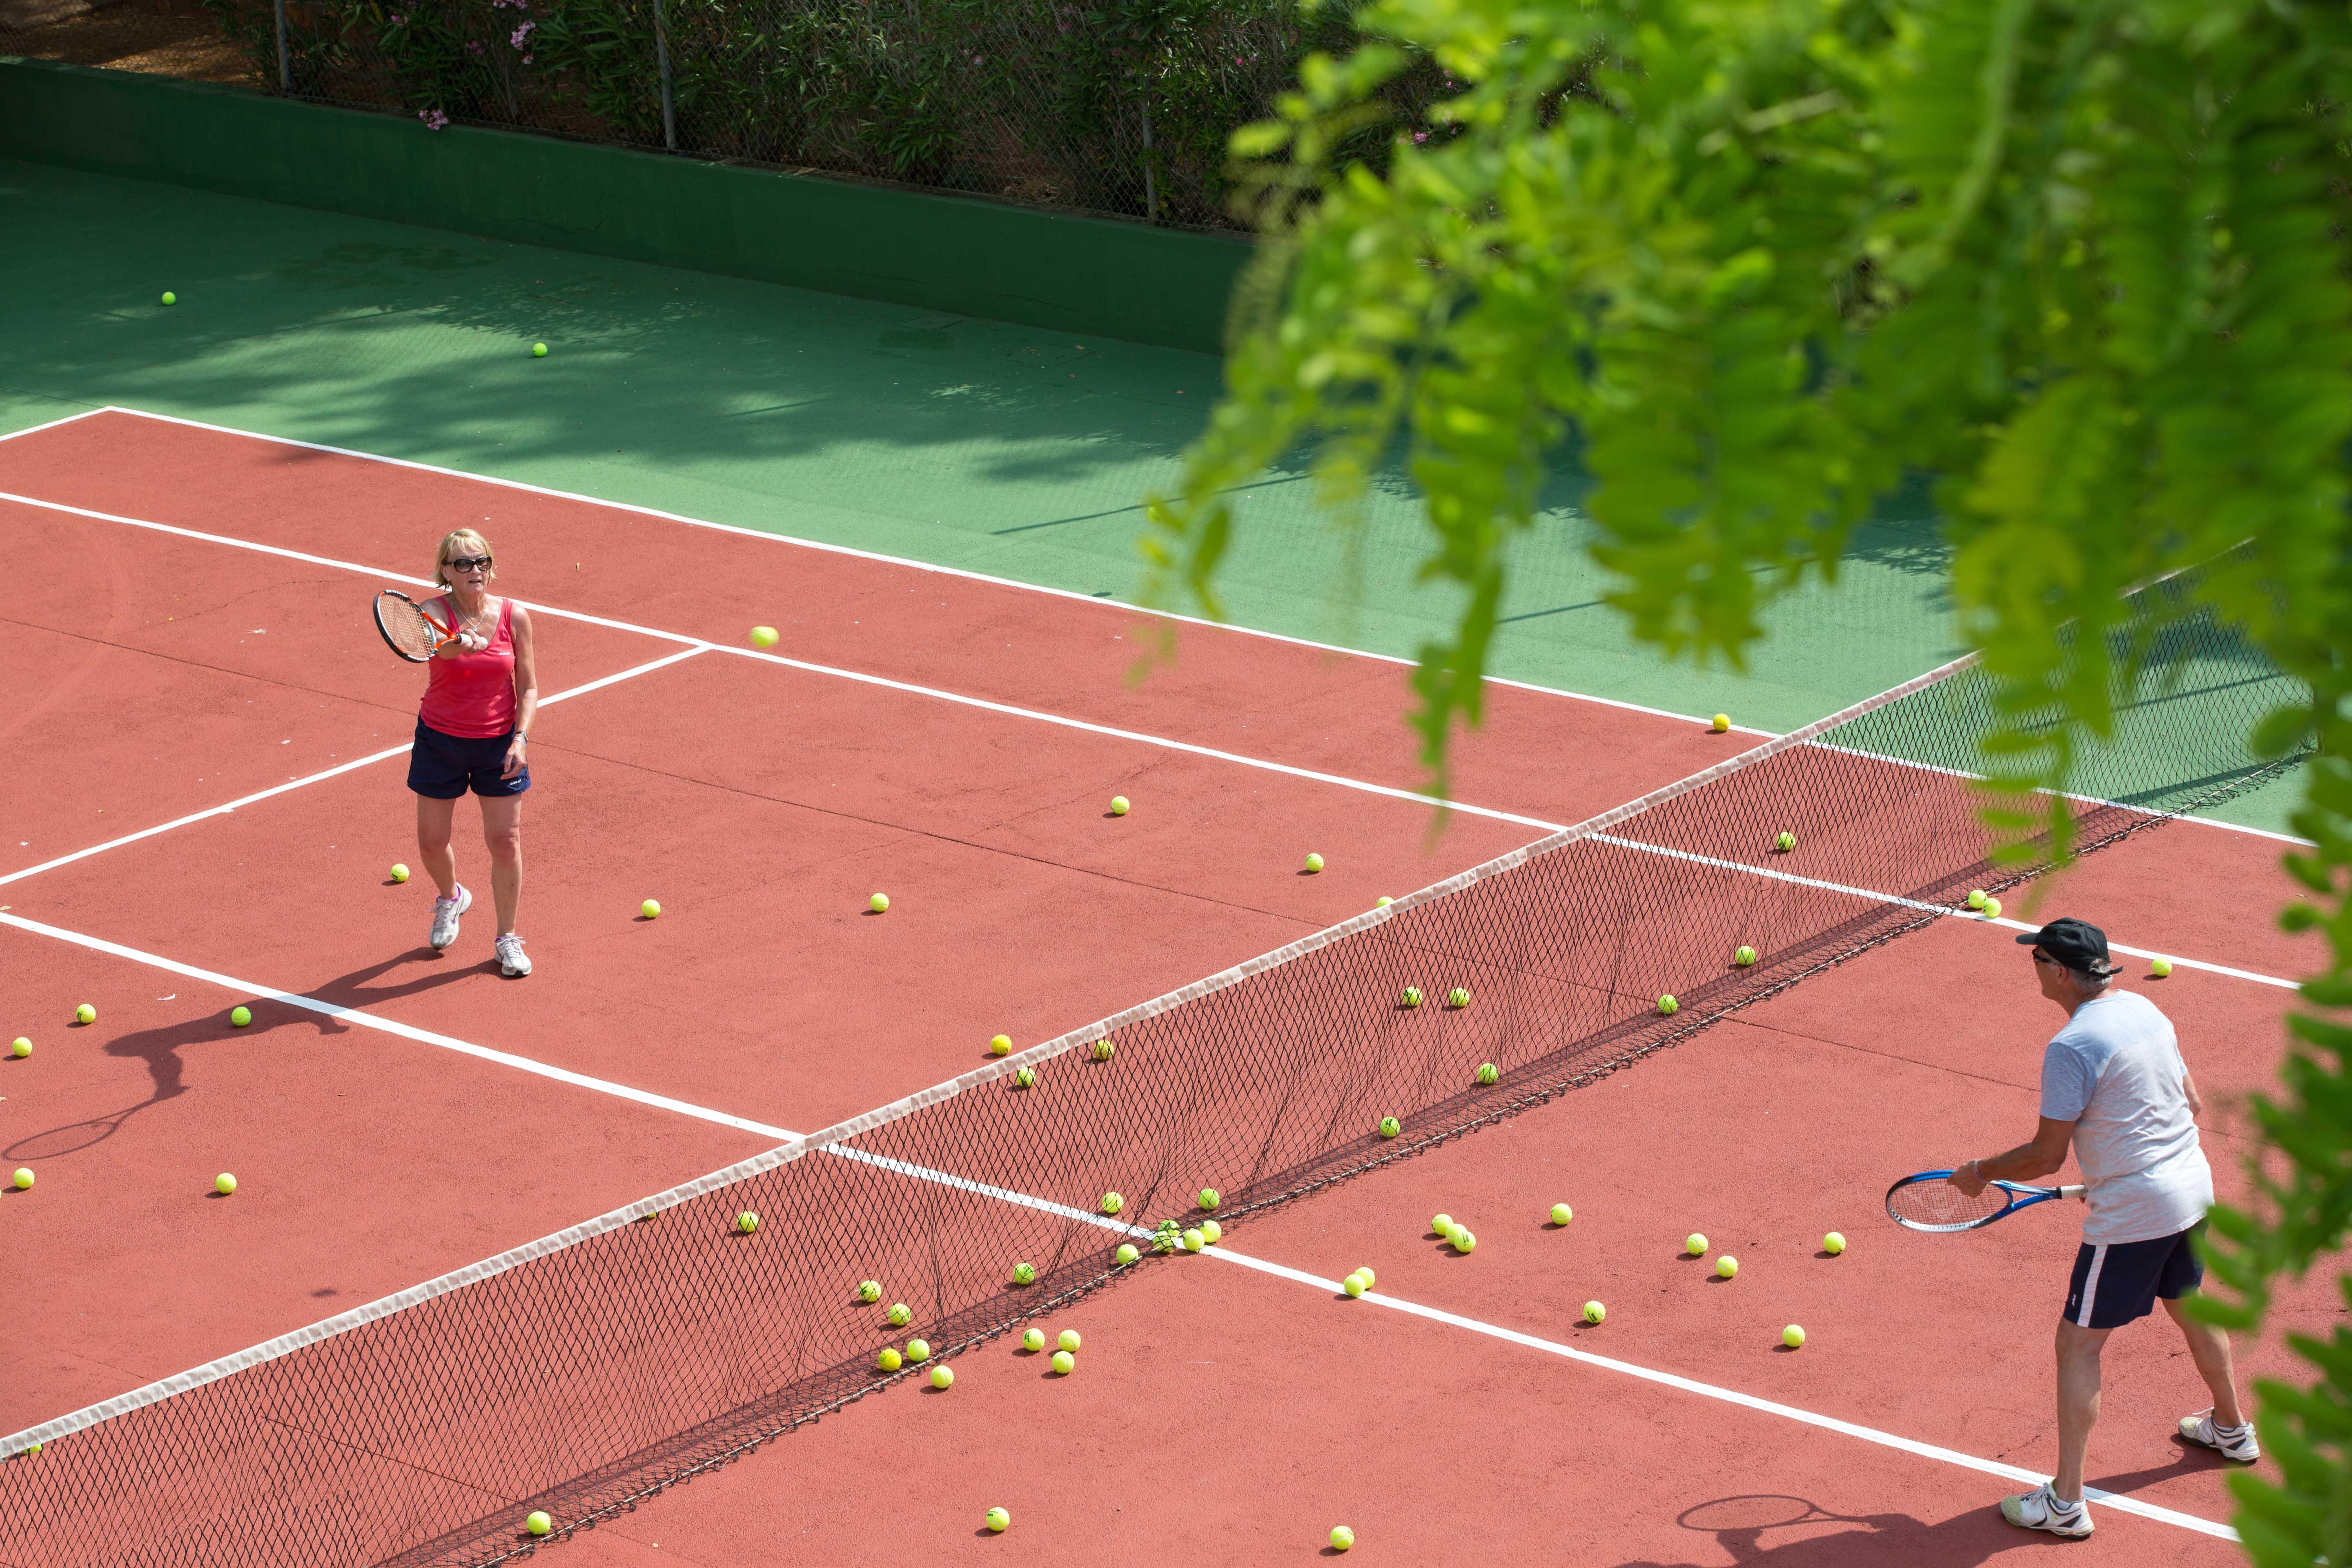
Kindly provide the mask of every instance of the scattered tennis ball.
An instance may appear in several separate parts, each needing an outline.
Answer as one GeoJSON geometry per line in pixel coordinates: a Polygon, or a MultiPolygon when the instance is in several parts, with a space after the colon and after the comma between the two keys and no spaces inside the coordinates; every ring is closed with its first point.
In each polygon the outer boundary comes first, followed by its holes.
{"type": "Polygon", "coordinates": [[[1409,1009],[1421,1007],[1423,999],[1423,994],[1419,988],[1414,986],[1405,986],[1401,994],[1401,1005],[1409,1009]]]}
{"type": "Polygon", "coordinates": [[[1796,844],[1796,836],[1791,832],[1784,830],[1778,834],[1775,842],[1775,847],[1778,851],[1785,853],[1793,849],[1796,844]]]}
{"type": "Polygon", "coordinates": [[[1075,1370],[1075,1356],[1067,1351],[1058,1351],[1050,1358],[1050,1364],[1054,1373],[1060,1375],[1067,1375],[1075,1370]]]}
{"type": "Polygon", "coordinates": [[[1983,908],[1983,914],[1989,920],[1999,921],[2002,910],[2001,901],[1997,898],[1989,897],[1983,908]]]}
{"type": "Polygon", "coordinates": [[[1181,1244],[1187,1251],[1196,1253],[1202,1251],[1206,1244],[1205,1235],[1200,1228],[1186,1228],[1181,1234],[1181,1244]]]}
{"type": "Polygon", "coordinates": [[[161,296],[161,303],[165,306],[172,306],[176,304],[176,293],[171,290],[164,290],[161,296]]]}
{"type": "Polygon", "coordinates": [[[1440,1237],[1449,1237],[1454,1226],[1455,1223],[1450,1215],[1441,1212],[1433,1217],[1430,1223],[1430,1229],[1440,1237]]]}
{"type": "Polygon", "coordinates": [[[1967,907],[1972,910],[1982,910],[1989,896],[1981,889],[1971,889],[1968,894],[1966,900],[1967,907]]]}
{"type": "Polygon", "coordinates": [[[1476,1070],[1475,1077],[1477,1082],[1482,1085],[1492,1085],[1498,1081],[1499,1071],[1496,1064],[1490,1062],[1482,1064],[1476,1070]]]}
{"type": "Polygon", "coordinates": [[[541,342],[533,343],[531,352],[534,357],[545,357],[548,353],[548,345],[541,342]]]}
{"type": "Polygon", "coordinates": [[[929,1374],[930,1384],[936,1389],[945,1390],[952,1384],[955,1375],[951,1367],[943,1364],[933,1367],[929,1374]]]}
{"type": "Polygon", "coordinates": [[[657,919],[661,912],[661,907],[656,900],[647,899],[641,902],[640,910],[641,917],[646,920],[657,919]]]}
{"type": "Polygon", "coordinates": [[[1720,1278],[1727,1280],[1736,1277],[1740,1267],[1735,1256],[1727,1254],[1718,1258],[1715,1266],[1715,1272],[1720,1278]]]}
{"type": "Polygon", "coordinates": [[[395,863],[391,867],[389,876],[394,883],[404,883],[410,877],[409,868],[404,863],[395,863]]]}
{"type": "Polygon", "coordinates": [[[1591,1324],[1598,1324],[1603,1321],[1605,1315],[1605,1309],[1602,1304],[1596,1300],[1589,1300],[1584,1304],[1582,1314],[1584,1321],[1591,1324]]]}
{"type": "Polygon", "coordinates": [[[887,1310],[886,1315],[889,1323],[895,1327],[905,1327],[911,1320],[911,1309],[906,1304],[901,1302],[893,1304],[887,1310]]]}
{"type": "Polygon", "coordinates": [[[1801,1348],[1806,1342],[1806,1332],[1801,1325],[1791,1323],[1783,1328],[1780,1335],[1783,1343],[1790,1349],[1801,1348]]]}
{"type": "Polygon", "coordinates": [[[1306,857],[1305,868],[1311,873],[1319,873],[1324,868],[1324,859],[1318,853],[1310,853],[1306,857]]]}
{"type": "Polygon", "coordinates": [[[545,1536],[551,1531],[552,1523],[550,1515],[543,1510],[533,1510],[525,1521],[528,1532],[533,1536],[545,1536]]]}
{"type": "Polygon", "coordinates": [[[1344,1552],[1352,1547],[1355,1539],[1353,1530],[1347,1526],[1341,1525],[1333,1528],[1329,1535],[1329,1544],[1334,1551],[1344,1552]]]}
{"type": "Polygon", "coordinates": [[[214,1184],[216,1192],[223,1195],[232,1194],[236,1189],[237,1184],[236,1176],[229,1173],[220,1173],[215,1178],[214,1184]]]}
{"type": "Polygon", "coordinates": [[[1703,1255],[1708,1248],[1708,1239],[1701,1233],[1693,1233],[1686,1237],[1685,1250],[1688,1256],[1696,1257],[1703,1255]]]}
{"type": "Polygon", "coordinates": [[[990,1042],[991,1053],[1001,1057],[1010,1054],[1013,1045],[1009,1036],[999,1034],[992,1037],[990,1042]]]}
{"type": "Polygon", "coordinates": [[[1036,1277],[1034,1266],[1024,1260],[1016,1264],[1013,1271],[1013,1279],[1017,1285],[1026,1286],[1034,1283],[1036,1277]]]}
{"type": "Polygon", "coordinates": [[[1221,1204],[1221,1195],[1215,1188],[1203,1187],[1197,1195],[1198,1207],[1204,1212],[1213,1212],[1221,1204]]]}
{"type": "Polygon", "coordinates": [[[873,912],[880,913],[887,912],[890,906],[890,900],[885,893],[877,892],[870,896],[868,902],[869,908],[873,912]]]}
{"type": "Polygon", "coordinates": [[[1094,1060],[1107,1061],[1111,1060],[1115,1053],[1115,1043],[1108,1038],[1097,1040],[1093,1048],[1094,1060]]]}
{"type": "Polygon", "coordinates": [[[1360,1298],[1364,1294],[1367,1286],[1360,1274],[1350,1273],[1342,1282],[1342,1291],[1351,1299],[1360,1298]]]}
{"type": "Polygon", "coordinates": [[[1448,993],[1447,1006],[1456,1009],[1466,1008],[1470,1002],[1470,993],[1465,987],[1455,987],[1448,993]]]}
{"type": "Polygon", "coordinates": [[[249,1008],[242,1004],[232,1008],[229,1016],[230,1021],[234,1026],[241,1028],[249,1026],[252,1020],[252,1016],[249,1008]]]}
{"type": "Polygon", "coordinates": [[[1376,1282],[1376,1277],[1373,1269],[1369,1266],[1360,1266],[1353,1271],[1363,1279],[1368,1289],[1371,1288],[1376,1282]]]}
{"type": "Polygon", "coordinates": [[[1204,1219],[1200,1227],[1205,1245],[1215,1245],[1222,1239],[1222,1228],[1218,1222],[1213,1219],[1204,1219]]]}
{"type": "Polygon", "coordinates": [[[1452,1237],[1452,1244],[1457,1253],[1465,1255],[1473,1250],[1477,1243],[1474,1234],[1465,1226],[1456,1226],[1452,1237]]]}
{"type": "Polygon", "coordinates": [[[908,1340],[906,1349],[906,1358],[911,1363],[918,1363],[927,1360],[930,1354],[930,1348],[925,1340],[918,1338],[908,1340]]]}
{"type": "Polygon", "coordinates": [[[1036,1081],[1036,1071],[1033,1067],[1025,1066],[1016,1069],[1013,1079],[1016,1087],[1022,1089],[1033,1088],[1036,1081]]]}
{"type": "Polygon", "coordinates": [[[1736,949],[1735,955],[1735,964],[1743,967],[1750,966],[1757,962],[1758,952],[1752,946],[1743,944],[1736,949]]]}
{"type": "Polygon", "coordinates": [[[1385,1139],[1392,1139],[1398,1136],[1402,1130],[1402,1125],[1397,1118],[1391,1116],[1382,1118],[1378,1128],[1380,1136],[1385,1139]]]}
{"type": "Polygon", "coordinates": [[[1046,1342],[1042,1331],[1034,1328],[1025,1330],[1022,1337],[1022,1344],[1024,1351],[1034,1353],[1044,1350],[1046,1342]]]}
{"type": "Polygon", "coordinates": [[[1825,1235],[1822,1241],[1823,1249],[1832,1256],[1840,1255],[1846,1249],[1847,1242],[1841,1233],[1832,1231],[1825,1235]]]}
{"type": "Polygon", "coordinates": [[[984,1524],[991,1531],[1001,1532],[1007,1529],[1011,1521],[1009,1512],[1002,1507],[994,1507],[988,1510],[984,1516],[984,1524]]]}
{"type": "Polygon", "coordinates": [[[882,1293],[882,1287],[877,1280],[869,1279],[860,1282],[857,1293],[861,1300],[869,1304],[878,1301],[882,1293]]]}
{"type": "Polygon", "coordinates": [[[35,1184],[35,1173],[29,1167],[19,1167],[14,1172],[13,1184],[17,1190],[29,1190],[35,1184]]]}
{"type": "Polygon", "coordinates": [[[1679,1003],[1674,995],[1667,994],[1660,996],[1656,1005],[1657,1012],[1663,1016],[1672,1016],[1679,1011],[1679,1003]]]}
{"type": "Polygon", "coordinates": [[[765,626],[756,626],[749,632],[749,640],[753,647],[763,649],[772,648],[780,642],[780,634],[775,627],[765,626]]]}
{"type": "Polygon", "coordinates": [[[1114,1191],[1104,1194],[1099,1207],[1105,1215],[1115,1215],[1120,1212],[1124,1205],[1124,1199],[1118,1193],[1114,1191]]]}
{"type": "Polygon", "coordinates": [[[1116,1250],[1115,1257],[1117,1263],[1121,1266],[1130,1265],[1138,1260],[1139,1255],[1137,1248],[1131,1244],[1121,1244],[1116,1250]]]}
{"type": "Polygon", "coordinates": [[[75,1012],[75,1016],[78,1023],[84,1025],[93,1024],[97,1016],[96,1009],[90,1004],[85,1003],[78,1005],[75,1012]]]}
{"type": "Polygon", "coordinates": [[[1058,1347],[1063,1351],[1074,1352],[1080,1349],[1082,1345],[1081,1337],[1076,1330],[1064,1330],[1059,1332],[1056,1341],[1058,1347]]]}
{"type": "Polygon", "coordinates": [[[1727,732],[1730,726],[1730,721],[1727,714],[1718,713],[1712,717],[1710,727],[1713,731],[1718,733],[1727,732]]]}
{"type": "Polygon", "coordinates": [[[2161,957],[2152,960],[2150,966],[2150,972],[2153,976],[2158,978],[2168,977],[2172,972],[2174,966],[2172,961],[2161,957]]]}
{"type": "Polygon", "coordinates": [[[11,1049],[14,1056],[20,1058],[27,1058],[33,1053],[33,1046],[28,1037],[17,1037],[12,1043],[11,1049]]]}
{"type": "Polygon", "coordinates": [[[735,1221],[736,1228],[742,1234],[749,1235],[756,1232],[760,1223],[758,1215],[754,1212],[747,1210],[739,1213],[735,1221]]]}
{"type": "Polygon", "coordinates": [[[1394,900],[1391,896],[1381,895],[1376,900],[1376,908],[1384,908],[1392,904],[1394,900]]]}
{"type": "Polygon", "coordinates": [[[1130,804],[1125,795],[1115,795],[1110,804],[1111,814],[1115,816],[1126,816],[1130,809],[1130,804]]]}
{"type": "Polygon", "coordinates": [[[886,1348],[877,1354],[877,1363],[880,1371],[887,1373],[894,1373],[901,1368],[904,1362],[900,1352],[896,1348],[886,1348]]]}
{"type": "Polygon", "coordinates": [[[1565,1226],[1572,1221],[1573,1214],[1571,1206],[1565,1203],[1557,1203],[1551,1206],[1549,1217],[1551,1224],[1557,1226],[1565,1226]]]}

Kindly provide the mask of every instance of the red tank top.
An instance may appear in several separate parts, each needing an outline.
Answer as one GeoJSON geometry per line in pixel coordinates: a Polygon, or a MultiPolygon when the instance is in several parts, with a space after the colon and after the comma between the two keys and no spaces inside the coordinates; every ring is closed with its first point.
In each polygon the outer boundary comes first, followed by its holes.
{"type": "MultiPolygon", "coordinates": [[[[418,713],[423,723],[442,733],[463,738],[493,738],[511,731],[517,710],[514,679],[515,655],[511,626],[513,600],[503,598],[494,632],[486,649],[432,658],[428,664],[428,683],[418,713]]],[[[446,595],[432,605],[434,618],[446,626],[454,624],[458,615],[452,600],[446,595]]]]}

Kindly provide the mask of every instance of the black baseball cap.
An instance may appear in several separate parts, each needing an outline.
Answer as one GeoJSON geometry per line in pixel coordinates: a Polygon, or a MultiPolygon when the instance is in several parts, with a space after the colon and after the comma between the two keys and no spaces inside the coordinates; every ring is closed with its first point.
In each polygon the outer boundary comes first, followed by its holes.
{"type": "Polygon", "coordinates": [[[2032,946],[2074,972],[2095,977],[2105,977],[2117,972],[2110,958],[2107,939],[2100,929],[2068,916],[2053,921],[2035,932],[2017,936],[2018,944],[2032,946]]]}

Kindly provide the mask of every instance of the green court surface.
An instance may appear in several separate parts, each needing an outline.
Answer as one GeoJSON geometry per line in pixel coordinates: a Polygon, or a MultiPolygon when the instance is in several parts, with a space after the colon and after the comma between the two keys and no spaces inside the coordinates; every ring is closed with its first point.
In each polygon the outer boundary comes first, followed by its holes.
{"type": "MultiPolygon", "coordinates": [[[[11,327],[0,347],[0,428],[15,429],[111,404],[463,469],[696,517],[1122,600],[1138,591],[1142,496],[1169,483],[1216,389],[1216,363],[1203,354],[1058,333],[38,165],[0,161],[0,271],[11,327]]],[[[1584,552],[1573,476],[1560,476],[1541,524],[1521,542],[1491,673],[1506,678],[1779,731],[1819,717],[1954,656],[1941,551],[1922,500],[1896,505],[1859,541],[1833,589],[1811,585],[1780,605],[1750,670],[1699,669],[1633,644],[1584,552]]],[[[1313,508],[1303,475],[1277,471],[1240,498],[1243,531],[1222,583],[1232,619],[1265,630],[1405,658],[1448,623],[1454,592],[1414,580],[1424,552],[1414,501],[1400,479],[1377,495],[1355,549],[1313,508]]],[[[2276,829],[2297,790],[2291,780],[2228,805],[2217,816],[2276,829]]]]}

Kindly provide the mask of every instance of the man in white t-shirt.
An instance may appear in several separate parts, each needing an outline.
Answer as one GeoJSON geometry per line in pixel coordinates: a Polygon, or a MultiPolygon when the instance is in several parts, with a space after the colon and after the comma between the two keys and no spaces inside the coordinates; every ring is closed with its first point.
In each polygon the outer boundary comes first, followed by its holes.
{"type": "Polygon", "coordinates": [[[2228,1336],[2186,1314],[2183,1304],[2202,1281],[2202,1265],[2194,1247],[2214,1193],[2194,1119],[2202,1105],[2168,1020],[2143,995],[2116,989],[2105,933],[2078,920],[2060,919],[2017,941],[2031,947],[2042,994],[2064,1009],[2070,1019],[2044,1048],[2039,1130],[2030,1143],[1957,1168],[1950,1180],[1972,1196],[1993,1179],[2029,1183],[2059,1172],[2071,1145],[2084,1179],[2088,1214],[2056,1337],[2059,1463],[2053,1481],[2000,1505],[2010,1522],[2065,1536],[2088,1536],[2094,1526],[2081,1495],[2087,1443],[2098,1412],[2103,1343],[2116,1328],[2147,1315],[2159,1299],[2181,1331],[2214,1401],[2211,1409],[2179,1423],[2182,1438],[2248,1464],[2260,1458],[2254,1433],[2239,1404],[2228,1336]]]}

